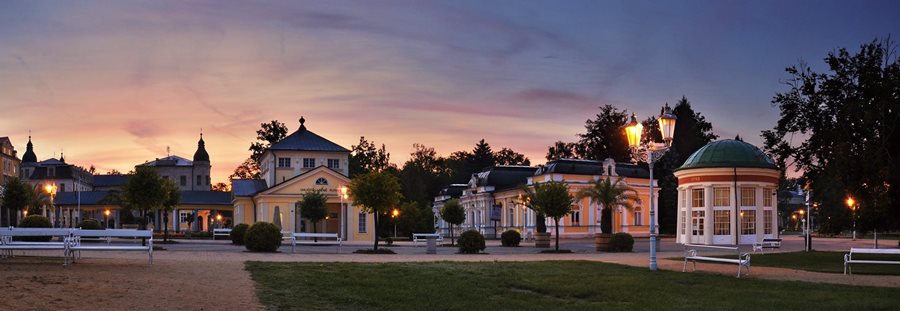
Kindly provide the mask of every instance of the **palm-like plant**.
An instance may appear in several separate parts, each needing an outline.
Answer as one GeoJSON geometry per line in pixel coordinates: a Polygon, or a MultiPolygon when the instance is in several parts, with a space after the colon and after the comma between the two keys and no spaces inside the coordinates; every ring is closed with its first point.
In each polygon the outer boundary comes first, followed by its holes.
{"type": "Polygon", "coordinates": [[[602,206],[601,229],[602,233],[611,233],[612,229],[612,208],[619,205],[629,211],[633,210],[635,204],[640,204],[641,200],[638,195],[636,190],[625,183],[622,177],[617,178],[614,182],[611,177],[609,178],[596,180],[587,188],[580,190],[577,196],[578,199],[589,198],[594,202],[598,203],[602,206]]]}
{"type": "Polygon", "coordinates": [[[29,197],[28,212],[33,215],[37,214],[38,210],[42,210],[51,204],[49,195],[40,184],[35,184],[32,188],[29,197]]]}

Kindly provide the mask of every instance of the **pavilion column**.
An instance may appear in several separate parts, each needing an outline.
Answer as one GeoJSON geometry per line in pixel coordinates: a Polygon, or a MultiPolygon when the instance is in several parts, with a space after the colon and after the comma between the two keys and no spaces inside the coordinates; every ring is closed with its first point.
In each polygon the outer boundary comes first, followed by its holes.
{"type": "Polygon", "coordinates": [[[764,228],[764,223],[765,217],[763,205],[763,188],[755,188],[755,199],[756,221],[756,241],[760,242],[763,240],[765,231],[764,228]]]}
{"type": "Polygon", "coordinates": [[[713,193],[713,187],[710,185],[703,186],[704,192],[704,209],[705,213],[704,218],[704,236],[705,244],[712,245],[713,243],[714,224],[713,201],[714,196],[713,193]]]}
{"type": "Polygon", "coordinates": [[[731,211],[730,216],[731,221],[730,226],[732,234],[731,236],[732,244],[735,245],[739,245],[739,240],[740,234],[739,229],[740,213],[740,209],[737,194],[739,188],[733,187],[732,185],[731,189],[729,201],[733,203],[730,206],[731,211]]]}

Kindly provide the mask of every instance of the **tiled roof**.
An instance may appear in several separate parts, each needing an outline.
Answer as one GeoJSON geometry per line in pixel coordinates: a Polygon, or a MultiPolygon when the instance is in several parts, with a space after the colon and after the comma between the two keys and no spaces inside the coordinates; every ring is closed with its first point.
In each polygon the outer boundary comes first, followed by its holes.
{"type": "Polygon", "coordinates": [[[305,126],[302,125],[298,130],[271,146],[268,150],[282,150],[305,151],[318,151],[341,152],[349,152],[349,150],[308,130],[305,126]]]}
{"type": "Polygon", "coordinates": [[[75,206],[79,205],[79,200],[81,205],[100,205],[102,200],[108,195],[108,191],[87,191],[75,192],[70,191],[66,192],[59,192],[55,195],[54,200],[55,205],[75,206]]]}
{"type": "Polygon", "coordinates": [[[235,196],[247,197],[251,197],[257,193],[264,190],[268,188],[265,181],[260,179],[236,179],[232,181],[232,191],[235,196]]]}
{"type": "Polygon", "coordinates": [[[132,175],[93,175],[93,183],[94,187],[115,187],[124,186],[132,175]]]}
{"type": "Polygon", "coordinates": [[[181,191],[181,199],[179,205],[231,205],[231,192],[213,191],[181,191]]]}

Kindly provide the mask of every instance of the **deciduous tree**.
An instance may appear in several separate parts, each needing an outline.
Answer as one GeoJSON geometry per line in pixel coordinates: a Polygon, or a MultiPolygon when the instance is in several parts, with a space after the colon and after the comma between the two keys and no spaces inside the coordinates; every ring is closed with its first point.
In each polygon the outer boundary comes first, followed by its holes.
{"type": "Polygon", "coordinates": [[[381,227],[379,221],[381,215],[386,213],[392,208],[398,206],[402,198],[401,187],[398,178],[387,172],[373,171],[353,178],[349,187],[349,193],[354,205],[359,207],[364,211],[374,215],[375,225],[375,237],[373,250],[377,251],[381,227]]]}

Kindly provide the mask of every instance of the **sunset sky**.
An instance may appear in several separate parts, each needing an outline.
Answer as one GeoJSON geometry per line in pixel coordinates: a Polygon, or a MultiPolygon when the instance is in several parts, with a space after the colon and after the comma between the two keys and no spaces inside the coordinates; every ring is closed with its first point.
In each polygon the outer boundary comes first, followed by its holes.
{"type": "Polygon", "coordinates": [[[900,1],[435,1],[276,1],[1,1],[0,6],[0,136],[9,136],[22,156],[30,129],[39,159],[57,156],[63,149],[68,162],[97,168],[100,173],[113,169],[129,171],[135,164],[165,156],[167,145],[177,155],[191,158],[202,127],[212,162],[214,181],[223,181],[249,154],[247,149],[261,123],[277,118],[296,131],[302,114],[309,129],[348,148],[362,136],[387,145],[394,163],[403,164],[415,142],[434,147],[442,154],[470,148],[483,137],[495,148],[509,147],[542,164],[547,146],[558,140],[572,141],[600,105],[610,104],[633,111],[643,118],[685,95],[725,139],[739,134],[758,146],[760,131],[774,126],[779,112],[769,104],[774,93],[787,89],[779,81],[787,77],[783,69],[802,60],[823,71],[822,57],[839,46],[855,49],[861,44],[886,35],[900,36],[900,1]]]}

